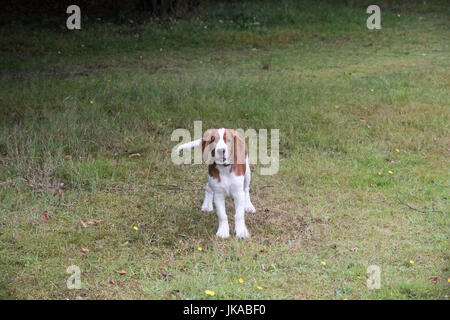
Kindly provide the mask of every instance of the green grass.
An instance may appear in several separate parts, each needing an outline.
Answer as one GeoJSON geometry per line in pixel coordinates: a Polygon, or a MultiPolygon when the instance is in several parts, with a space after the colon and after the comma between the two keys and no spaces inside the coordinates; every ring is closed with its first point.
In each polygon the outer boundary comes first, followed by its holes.
{"type": "MultiPolygon", "coordinates": [[[[83,22],[81,31],[30,29],[19,25],[0,28],[0,281],[0,297],[15,299],[217,299],[448,299],[449,290],[449,115],[449,9],[445,2],[431,1],[396,5],[381,1],[382,30],[369,31],[366,27],[366,4],[342,5],[309,1],[259,1],[217,5],[205,4],[184,19],[160,23],[154,20],[138,26],[83,22]],[[170,133],[177,128],[193,129],[194,120],[202,120],[204,129],[211,127],[280,129],[280,172],[272,176],[259,175],[260,164],[253,166],[252,196],[257,212],[246,217],[251,239],[216,239],[217,219],[215,213],[205,214],[200,211],[207,169],[203,166],[172,165],[170,133]],[[82,270],[80,291],[66,289],[66,267],[76,264],[82,270]],[[381,267],[381,290],[368,290],[366,269],[370,264],[381,267]],[[100,219],[99,225],[83,228],[79,220],[100,219]],[[206,289],[215,291],[215,297],[204,295],[206,289]],[[46,210],[51,220],[45,222],[41,217],[46,210]],[[128,158],[137,151],[142,157],[128,158]],[[434,283],[428,276],[439,276],[434,283]]],[[[233,222],[233,205],[230,199],[226,209],[233,222]]]]}

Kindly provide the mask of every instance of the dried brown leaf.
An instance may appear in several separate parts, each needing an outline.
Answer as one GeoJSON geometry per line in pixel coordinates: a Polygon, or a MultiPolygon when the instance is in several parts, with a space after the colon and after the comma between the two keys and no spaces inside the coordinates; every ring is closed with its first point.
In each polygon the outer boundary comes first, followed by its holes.
{"type": "Polygon", "coordinates": [[[135,153],[131,154],[127,157],[131,158],[135,157],[139,157],[142,155],[139,153],[135,153]]]}
{"type": "Polygon", "coordinates": [[[44,221],[49,221],[50,219],[50,218],[47,211],[44,211],[41,216],[41,220],[44,221]]]}
{"type": "Polygon", "coordinates": [[[85,228],[89,226],[94,226],[98,224],[104,220],[92,220],[82,221],[81,219],[81,223],[85,228]]]}

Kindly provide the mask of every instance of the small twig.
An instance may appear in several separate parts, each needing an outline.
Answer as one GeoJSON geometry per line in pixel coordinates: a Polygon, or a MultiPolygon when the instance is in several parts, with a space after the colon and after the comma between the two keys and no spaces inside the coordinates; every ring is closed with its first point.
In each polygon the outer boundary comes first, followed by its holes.
{"type": "Polygon", "coordinates": [[[260,187],[259,190],[261,190],[265,188],[270,188],[275,186],[273,185],[264,185],[260,187]]]}
{"type": "Polygon", "coordinates": [[[433,210],[427,211],[426,211],[413,207],[407,203],[400,199],[398,189],[397,187],[396,193],[396,197],[398,202],[409,208],[411,210],[412,210],[423,213],[444,213],[443,211],[437,210],[431,209],[433,210]]]}

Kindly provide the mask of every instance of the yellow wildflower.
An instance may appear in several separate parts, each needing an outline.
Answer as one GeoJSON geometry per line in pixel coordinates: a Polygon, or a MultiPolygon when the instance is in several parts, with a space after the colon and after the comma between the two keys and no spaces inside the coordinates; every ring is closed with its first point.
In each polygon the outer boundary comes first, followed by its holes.
{"type": "Polygon", "coordinates": [[[205,290],[205,294],[207,295],[214,296],[215,294],[215,292],[210,290],[205,290]]]}

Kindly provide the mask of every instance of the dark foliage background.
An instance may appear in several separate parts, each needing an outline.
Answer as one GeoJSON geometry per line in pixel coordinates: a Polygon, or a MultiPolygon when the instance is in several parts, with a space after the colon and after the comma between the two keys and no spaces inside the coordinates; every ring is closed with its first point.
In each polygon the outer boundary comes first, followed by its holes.
{"type": "MultiPolygon", "coordinates": [[[[0,25],[15,23],[25,24],[38,24],[41,26],[59,26],[64,25],[67,18],[66,10],[69,5],[76,4],[81,8],[83,24],[99,19],[119,24],[129,22],[130,19],[137,22],[142,22],[152,17],[156,17],[160,19],[181,18],[197,8],[200,4],[205,2],[216,3],[233,3],[244,2],[244,0],[62,0],[58,1],[52,0],[4,0],[0,14],[0,25]]],[[[373,3],[368,0],[317,0],[317,2],[327,2],[332,4],[349,6],[354,7],[366,7],[373,3]]],[[[398,12],[401,7],[406,6],[415,2],[420,2],[423,0],[379,0],[379,5],[396,8],[398,12]]],[[[254,3],[260,0],[253,0],[254,3]]]]}
{"type": "Polygon", "coordinates": [[[58,1],[46,0],[33,1],[25,0],[7,0],[3,2],[1,18],[2,24],[15,22],[24,23],[38,23],[51,24],[60,23],[67,18],[66,10],[68,6],[75,4],[81,8],[83,21],[90,18],[93,19],[100,18],[118,23],[122,23],[131,18],[136,20],[143,19],[153,16],[162,18],[171,17],[182,17],[191,10],[199,5],[201,0],[62,0],[58,1]]]}

